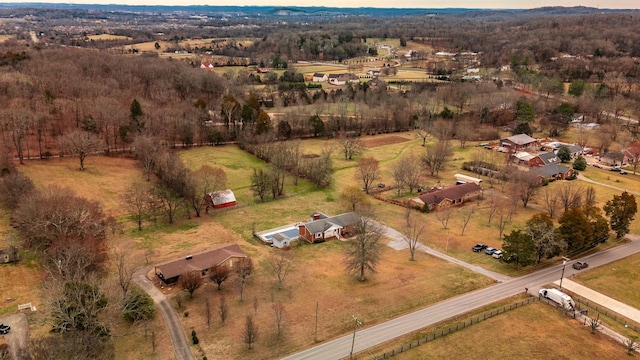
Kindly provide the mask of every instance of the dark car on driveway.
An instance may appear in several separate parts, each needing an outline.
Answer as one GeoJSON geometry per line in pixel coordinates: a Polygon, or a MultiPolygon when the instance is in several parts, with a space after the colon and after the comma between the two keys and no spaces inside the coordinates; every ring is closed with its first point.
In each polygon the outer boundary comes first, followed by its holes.
{"type": "Polygon", "coordinates": [[[589,266],[588,263],[579,261],[573,264],[573,268],[577,270],[579,270],[587,268],[589,266]]]}
{"type": "Polygon", "coordinates": [[[472,247],[472,249],[474,252],[478,252],[482,251],[482,250],[487,248],[487,245],[485,244],[479,243],[472,247]]]}
{"type": "Polygon", "coordinates": [[[11,329],[10,326],[4,324],[0,324],[0,335],[4,335],[8,333],[9,333],[10,329],[11,329]]]}

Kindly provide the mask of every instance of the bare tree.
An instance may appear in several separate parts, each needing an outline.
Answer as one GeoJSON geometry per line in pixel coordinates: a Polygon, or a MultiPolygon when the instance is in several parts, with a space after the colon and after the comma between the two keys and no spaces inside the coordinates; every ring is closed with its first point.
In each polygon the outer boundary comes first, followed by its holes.
{"type": "Polygon", "coordinates": [[[147,181],[150,180],[151,173],[153,173],[160,157],[164,150],[162,145],[160,139],[146,135],[138,135],[134,140],[133,145],[132,143],[134,157],[142,163],[147,181]]]}
{"type": "Polygon", "coordinates": [[[244,341],[248,346],[249,349],[252,349],[253,344],[254,344],[258,337],[258,326],[255,324],[251,315],[247,315],[245,323],[244,336],[244,341]]]}
{"type": "Polygon", "coordinates": [[[259,197],[261,201],[265,201],[264,200],[272,186],[272,180],[267,171],[260,169],[254,169],[253,174],[251,180],[252,186],[251,184],[251,189],[254,194],[259,197]]]}
{"type": "Polygon", "coordinates": [[[391,174],[396,184],[398,196],[400,195],[404,187],[408,187],[410,192],[419,187],[422,175],[422,170],[419,157],[412,155],[408,155],[400,158],[397,162],[392,165],[391,174]]]}
{"type": "Polygon", "coordinates": [[[358,160],[358,166],[356,172],[356,176],[362,181],[364,190],[368,195],[372,186],[375,181],[379,176],[379,162],[375,158],[369,157],[365,157],[358,160]]]}
{"type": "Polygon", "coordinates": [[[128,247],[123,245],[114,249],[113,254],[113,258],[115,262],[118,273],[118,283],[123,293],[123,299],[126,298],[127,293],[129,289],[134,273],[134,269],[133,265],[129,256],[129,251],[128,247]]]}
{"type": "Polygon", "coordinates": [[[25,108],[13,108],[9,110],[6,110],[2,117],[3,119],[3,127],[9,130],[13,144],[14,144],[19,161],[20,164],[24,164],[24,143],[29,131],[29,125],[32,121],[31,116],[31,112],[25,105],[25,108]]]}
{"type": "Polygon", "coordinates": [[[347,160],[352,160],[353,157],[362,154],[364,149],[362,145],[360,140],[354,137],[346,137],[341,140],[340,145],[346,161],[347,160]]]}
{"type": "Polygon", "coordinates": [[[17,171],[13,171],[7,175],[0,177],[0,202],[8,208],[13,210],[19,207],[19,206],[29,194],[33,193],[35,189],[35,186],[29,177],[17,171]]]}
{"type": "Polygon", "coordinates": [[[600,319],[599,313],[597,317],[598,318],[588,318],[588,323],[591,329],[591,333],[594,334],[595,334],[595,332],[601,328],[601,324],[602,322],[600,319]]]}
{"type": "Polygon", "coordinates": [[[439,140],[438,142],[432,145],[427,146],[424,154],[422,160],[425,165],[428,169],[431,176],[436,176],[443,169],[446,164],[447,158],[452,154],[451,147],[448,141],[443,140],[439,140]]]}
{"type": "Polygon", "coordinates": [[[224,324],[229,314],[229,310],[228,306],[226,302],[226,299],[224,295],[221,295],[219,300],[219,304],[218,311],[222,324],[224,324]]]}
{"type": "Polygon", "coordinates": [[[422,146],[424,147],[426,144],[426,140],[429,136],[428,125],[426,121],[426,119],[421,119],[416,123],[415,127],[415,131],[418,136],[422,139],[422,146]]]}
{"type": "Polygon", "coordinates": [[[283,289],[285,280],[290,273],[293,269],[295,260],[294,255],[291,251],[277,251],[270,255],[268,261],[270,266],[276,279],[276,283],[279,290],[283,289]]]}
{"type": "Polygon", "coordinates": [[[463,222],[461,230],[461,236],[464,236],[464,233],[467,226],[470,221],[471,218],[475,211],[475,209],[466,209],[461,212],[462,216],[462,220],[463,222]]]}
{"type": "Polygon", "coordinates": [[[190,297],[192,298],[195,291],[201,287],[203,283],[203,279],[198,271],[188,271],[180,276],[180,285],[182,289],[189,293],[190,297]]]}
{"type": "Polygon", "coordinates": [[[358,206],[368,206],[369,202],[368,198],[361,189],[356,186],[347,186],[340,192],[340,199],[343,203],[347,205],[350,210],[355,212],[358,206]]]}
{"type": "Polygon", "coordinates": [[[253,271],[253,261],[249,258],[241,258],[236,264],[234,268],[235,273],[238,277],[238,282],[240,294],[240,301],[244,300],[243,299],[243,294],[246,283],[248,277],[253,271]]]}
{"type": "Polygon", "coordinates": [[[285,330],[285,315],[286,313],[284,304],[280,303],[275,303],[271,305],[274,312],[276,327],[277,332],[276,333],[278,338],[280,338],[283,334],[285,330]]]}
{"type": "Polygon", "coordinates": [[[570,208],[578,208],[582,206],[582,194],[584,191],[584,187],[575,185],[572,181],[558,188],[556,195],[559,201],[565,212],[570,208]]]}
{"type": "Polygon", "coordinates": [[[169,224],[173,223],[176,215],[183,203],[183,199],[173,190],[166,186],[160,185],[154,189],[154,194],[161,204],[163,210],[167,216],[169,224]]]}
{"type": "Polygon", "coordinates": [[[78,157],[80,162],[80,170],[84,170],[84,161],[87,156],[98,151],[102,146],[102,141],[95,135],[89,132],[77,129],[75,129],[63,135],[60,139],[60,146],[66,153],[78,157]]]}
{"type": "Polygon", "coordinates": [[[443,228],[443,229],[447,229],[448,228],[448,224],[452,212],[450,208],[446,208],[446,209],[439,211],[436,212],[436,218],[440,221],[443,228]]]}
{"type": "Polygon", "coordinates": [[[216,265],[209,269],[209,279],[217,284],[217,289],[221,291],[221,286],[223,282],[227,280],[231,272],[230,268],[225,265],[216,265]]]}
{"type": "Polygon", "coordinates": [[[360,281],[366,281],[366,272],[375,273],[377,265],[379,261],[382,244],[380,242],[382,235],[382,230],[376,221],[369,216],[358,215],[357,221],[355,225],[355,237],[347,243],[345,250],[345,265],[348,272],[357,276],[360,281]]]}
{"type": "Polygon", "coordinates": [[[593,206],[597,203],[596,196],[596,191],[594,187],[589,185],[586,189],[584,197],[585,197],[585,205],[593,206]]]}
{"type": "Polygon", "coordinates": [[[513,174],[513,178],[511,180],[511,189],[513,196],[522,201],[524,207],[526,207],[529,202],[537,193],[541,186],[540,180],[538,178],[534,173],[526,171],[518,171],[513,174]]]}
{"type": "Polygon", "coordinates": [[[142,183],[136,182],[126,189],[121,198],[122,201],[127,209],[132,212],[133,218],[137,224],[138,230],[142,230],[142,225],[144,220],[149,217],[150,213],[153,211],[154,197],[147,185],[142,183]]]}
{"type": "Polygon", "coordinates": [[[551,218],[554,218],[557,214],[560,205],[560,201],[557,195],[556,189],[547,186],[544,190],[542,194],[542,200],[548,213],[551,218]]]}
{"type": "Polygon", "coordinates": [[[426,227],[425,223],[419,219],[415,218],[414,216],[408,215],[406,224],[407,224],[403,232],[403,240],[408,246],[410,254],[410,260],[415,262],[415,252],[418,247],[421,243],[422,238],[426,227]]]}

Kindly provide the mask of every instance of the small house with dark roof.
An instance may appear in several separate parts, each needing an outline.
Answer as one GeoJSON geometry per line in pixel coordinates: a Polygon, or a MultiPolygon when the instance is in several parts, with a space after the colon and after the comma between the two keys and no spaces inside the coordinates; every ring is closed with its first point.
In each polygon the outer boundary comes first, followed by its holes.
{"type": "Polygon", "coordinates": [[[305,239],[311,243],[322,242],[332,238],[340,238],[348,234],[352,233],[354,228],[358,221],[358,216],[353,212],[346,213],[329,217],[321,213],[315,213],[311,221],[304,223],[298,225],[299,232],[299,236],[305,239]]]}
{"type": "Polygon", "coordinates": [[[574,174],[574,169],[567,167],[555,163],[553,164],[531,168],[530,172],[531,171],[535,173],[542,181],[547,180],[551,181],[556,180],[566,179],[572,177],[574,174]]]}
{"type": "Polygon", "coordinates": [[[465,202],[480,196],[482,190],[480,186],[474,183],[466,183],[464,184],[458,185],[435,191],[423,194],[418,197],[411,199],[412,204],[421,208],[427,205],[429,210],[439,210],[453,206],[457,206],[461,205],[465,202]]]}
{"type": "Polygon", "coordinates": [[[190,272],[198,272],[202,277],[206,276],[209,270],[215,266],[223,266],[233,267],[238,260],[247,257],[246,255],[236,243],[228,245],[191,255],[187,255],[179,259],[173,260],[156,265],[154,269],[155,275],[166,284],[171,284],[179,281],[179,277],[183,274],[190,272]]]}

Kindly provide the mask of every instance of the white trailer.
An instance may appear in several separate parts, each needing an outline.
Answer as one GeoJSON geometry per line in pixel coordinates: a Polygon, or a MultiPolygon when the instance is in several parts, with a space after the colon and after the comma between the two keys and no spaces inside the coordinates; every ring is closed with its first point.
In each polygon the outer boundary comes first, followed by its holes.
{"type": "Polygon", "coordinates": [[[479,185],[482,183],[482,179],[469,176],[461,174],[455,174],[454,176],[456,179],[457,184],[472,183],[479,185]]]}
{"type": "Polygon", "coordinates": [[[545,289],[543,288],[538,291],[540,296],[553,301],[567,310],[575,310],[575,304],[573,300],[570,296],[563,292],[559,290],[555,289],[545,289]]]}

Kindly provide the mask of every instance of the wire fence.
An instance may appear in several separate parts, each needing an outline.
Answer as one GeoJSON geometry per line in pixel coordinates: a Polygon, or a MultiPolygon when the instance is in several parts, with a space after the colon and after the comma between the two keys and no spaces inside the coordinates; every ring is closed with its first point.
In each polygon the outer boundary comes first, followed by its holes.
{"type": "Polygon", "coordinates": [[[426,343],[437,339],[468,327],[493,317],[538,301],[538,297],[531,297],[524,301],[508,305],[496,310],[479,315],[465,321],[429,334],[417,340],[404,344],[399,347],[386,352],[380,355],[373,357],[372,360],[377,360],[388,359],[405,351],[407,351],[426,343]]]}
{"type": "Polygon", "coordinates": [[[593,310],[600,314],[604,315],[613,320],[638,333],[640,333],[640,327],[636,322],[631,322],[626,318],[615,312],[609,309],[605,308],[582,297],[574,294],[573,297],[575,302],[582,304],[588,308],[593,310]]]}

